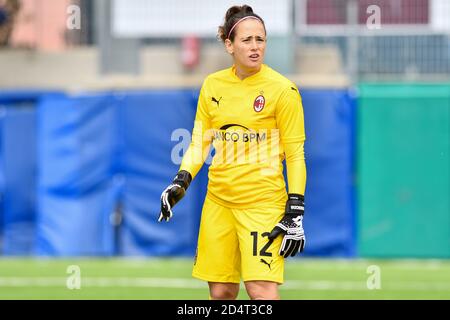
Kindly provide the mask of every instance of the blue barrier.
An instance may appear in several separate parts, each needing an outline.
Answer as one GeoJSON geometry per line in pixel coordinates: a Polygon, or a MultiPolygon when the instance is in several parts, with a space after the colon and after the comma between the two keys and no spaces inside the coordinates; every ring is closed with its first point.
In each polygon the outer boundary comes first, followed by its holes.
{"type": "Polygon", "coordinates": [[[119,253],[126,255],[193,255],[195,251],[199,218],[199,205],[202,195],[200,182],[204,170],[200,175],[191,185],[185,197],[176,207],[173,219],[168,223],[158,223],[157,219],[160,209],[160,194],[178,171],[179,163],[173,163],[171,159],[172,147],[180,141],[178,136],[172,134],[177,129],[189,133],[193,127],[197,95],[197,90],[182,90],[176,91],[137,92],[126,94],[119,109],[121,125],[120,170],[124,178],[123,207],[124,220],[121,228],[119,253]]]}
{"type": "Polygon", "coordinates": [[[28,255],[34,252],[35,236],[36,196],[35,188],[36,182],[36,118],[35,107],[44,96],[49,95],[56,96],[58,92],[34,90],[36,91],[0,91],[0,253],[11,255],[28,255]]]}
{"type": "Polygon", "coordinates": [[[303,90],[302,95],[305,117],[306,140],[305,145],[305,154],[307,169],[307,186],[305,194],[305,217],[304,224],[308,247],[307,254],[321,256],[354,256],[356,249],[354,190],[354,123],[356,107],[355,101],[347,90],[303,90]]]}
{"type": "Polygon", "coordinates": [[[38,110],[38,165],[40,172],[37,183],[38,197],[37,235],[36,252],[40,255],[63,255],[67,256],[88,255],[113,255],[112,241],[113,231],[109,222],[111,213],[114,209],[115,201],[114,164],[114,153],[116,133],[115,123],[116,117],[116,109],[110,94],[71,97],[64,96],[42,100],[38,110]]]}
{"type": "MultiPolygon", "coordinates": [[[[160,91],[109,92],[71,96],[60,95],[48,96],[38,106],[37,145],[37,175],[36,253],[40,255],[65,256],[94,255],[157,255],[194,255],[201,209],[207,185],[207,165],[203,168],[190,187],[186,196],[176,207],[174,219],[169,223],[157,223],[160,193],[173,177],[179,165],[171,162],[171,154],[179,143],[182,135],[192,130],[198,90],[164,90],[160,91]]],[[[305,226],[307,234],[306,255],[353,256],[355,247],[352,183],[353,172],[352,151],[354,101],[345,90],[302,90],[307,140],[305,148],[308,174],[305,226]]],[[[4,161],[4,155],[0,154],[0,160],[4,161]]]]}

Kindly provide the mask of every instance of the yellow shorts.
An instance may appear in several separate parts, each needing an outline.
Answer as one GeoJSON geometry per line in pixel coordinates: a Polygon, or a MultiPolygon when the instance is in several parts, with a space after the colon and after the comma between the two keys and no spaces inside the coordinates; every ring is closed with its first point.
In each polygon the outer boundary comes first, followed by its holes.
{"type": "Polygon", "coordinates": [[[250,209],[230,208],[223,206],[212,200],[207,196],[204,203],[202,213],[197,249],[192,276],[196,278],[210,282],[224,282],[239,283],[242,277],[242,281],[261,280],[283,283],[284,269],[284,258],[278,254],[282,239],[281,235],[273,241],[269,241],[267,236],[284,214],[284,204],[268,204],[250,209]]]}

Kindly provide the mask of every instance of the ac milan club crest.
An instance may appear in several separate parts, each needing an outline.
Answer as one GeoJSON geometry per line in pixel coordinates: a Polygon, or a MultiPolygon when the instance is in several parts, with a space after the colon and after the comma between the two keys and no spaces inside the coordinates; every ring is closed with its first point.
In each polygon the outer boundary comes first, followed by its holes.
{"type": "Polygon", "coordinates": [[[262,111],[265,105],[265,99],[263,95],[259,95],[259,96],[255,98],[254,102],[253,107],[256,113],[262,111]]]}

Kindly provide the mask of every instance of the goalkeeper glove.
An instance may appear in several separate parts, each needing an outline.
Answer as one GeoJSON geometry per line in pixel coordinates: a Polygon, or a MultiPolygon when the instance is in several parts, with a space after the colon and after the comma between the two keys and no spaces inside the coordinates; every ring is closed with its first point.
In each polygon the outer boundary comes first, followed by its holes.
{"type": "Polygon", "coordinates": [[[172,210],[173,206],[183,198],[187,189],[192,181],[192,176],[188,171],[182,170],[177,173],[177,174],[170,185],[162,192],[161,197],[161,209],[159,217],[158,222],[165,220],[167,223],[173,215],[172,210]]]}
{"type": "Polygon", "coordinates": [[[306,241],[302,224],[304,213],[304,196],[299,194],[289,194],[288,199],[286,203],[285,214],[281,220],[273,229],[268,237],[270,239],[274,239],[281,234],[283,235],[283,240],[280,249],[279,254],[284,257],[295,256],[298,252],[302,252],[305,246],[305,241],[306,241]]]}

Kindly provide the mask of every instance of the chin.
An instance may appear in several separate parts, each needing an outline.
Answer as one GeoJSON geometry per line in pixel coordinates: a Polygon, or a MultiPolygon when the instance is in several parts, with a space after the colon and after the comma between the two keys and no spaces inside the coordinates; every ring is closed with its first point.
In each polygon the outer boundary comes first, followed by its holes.
{"type": "Polygon", "coordinates": [[[262,63],[263,62],[259,61],[257,62],[249,62],[246,66],[247,68],[252,69],[259,69],[261,67],[262,63]]]}

